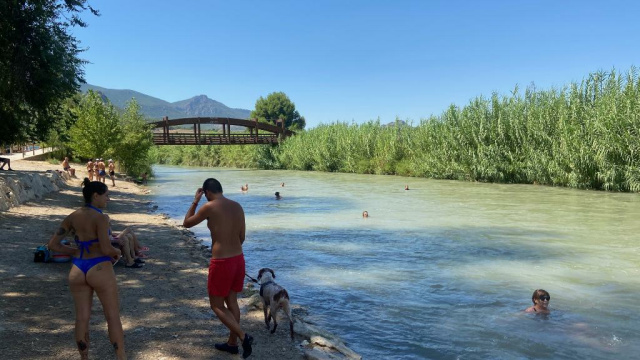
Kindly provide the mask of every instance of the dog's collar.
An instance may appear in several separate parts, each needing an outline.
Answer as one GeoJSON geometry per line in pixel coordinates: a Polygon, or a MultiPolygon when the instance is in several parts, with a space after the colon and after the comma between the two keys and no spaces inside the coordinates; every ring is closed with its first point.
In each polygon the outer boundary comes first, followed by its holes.
{"type": "Polygon", "coordinates": [[[272,281],[268,281],[266,282],[261,284],[260,289],[260,296],[263,296],[263,290],[265,286],[275,283],[272,281]]]}

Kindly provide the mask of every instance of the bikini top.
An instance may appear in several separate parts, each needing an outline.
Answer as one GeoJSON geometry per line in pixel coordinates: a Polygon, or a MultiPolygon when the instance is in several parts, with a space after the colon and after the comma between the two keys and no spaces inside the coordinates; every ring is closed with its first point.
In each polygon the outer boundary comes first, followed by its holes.
{"type": "MultiPolygon", "coordinates": [[[[85,249],[88,254],[90,253],[89,247],[90,249],[91,244],[100,242],[98,238],[90,240],[84,241],[80,241],[77,235],[76,235],[74,239],[74,240],[76,244],[80,250],[80,259],[82,258],[85,251],[85,249]]],[[[102,214],[101,210],[95,207],[90,204],[87,204],[86,206],[93,209],[102,214]]],[[[111,230],[109,228],[109,235],[111,234],[111,230]]]]}

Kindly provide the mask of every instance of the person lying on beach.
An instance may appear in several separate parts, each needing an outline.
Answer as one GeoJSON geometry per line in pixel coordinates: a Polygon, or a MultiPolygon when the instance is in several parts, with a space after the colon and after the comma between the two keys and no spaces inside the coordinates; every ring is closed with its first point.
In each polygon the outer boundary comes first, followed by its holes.
{"type": "Polygon", "coordinates": [[[542,289],[538,289],[533,292],[532,301],[534,305],[526,309],[525,312],[530,313],[547,314],[551,313],[548,307],[550,299],[550,296],[548,292],[542,289]]]}
{"type": "Polygon", "coordinates": [[[11,169],[10,160],[9,158],[0,157],[0,162],[3,164],[0,166],[0,170],[4,170],[5,165],[8,165],[8,171],[13,171],[13,169],[11,169]]]}
{"type": "Polygon", "coordinates": [[[75,339],[81,359],[88,359],[89,347],[89,325],[94,291],[99,297],[108,326],[108,335],[115,352],[117,359],[126,359],[123,329],[119,312],[120,308],[118,290],[115,274],[113,270],[112,261],[120,258],[121,252],[110,244],[108,232],[109,226],[108,217],[102,213],[101,208],[105,208],[109,199],[109,193],[106,185],[99,182],[91,182],[86,177],[83,182],[83,196],[86,204],[66,217],[48,243],[48,248],[55,252],[67,254],[72,256],[72,264],[68,279],[69,286],[75,305],[75,339]],[[74,238],[77,248],[64,245],[60,242],[70,233],[75,233],[74,238]]]}
{"type": "Polygon", "coordinates": [[[62,168],[63,166],[64,171],[66,171],[73,177],[75,177],[75,169],[70,167],[69,161],[68,157],[65,157],[62,163],[62,168]]]}
{"type": "Polygon", "coordinates": [[[243,244],[245,240],[245,218],[243,209],[241,205],[223,196],[223,191],[220,182],[210,177],[203,184],[202,188],[197,189],[194,200],[186,213],[183,223],[184,228],[194,227],[206,219],[212,240],[212,256],[209,267],[208,290],[211,308],[219,319],[230,331],[227,342],[214,344],[216,349],[234,354],[239,352],[238,339],[242,340],[243,358],[250,356],[252,352],[253,337],[244,331],[239,324],[240,318],[240,312],[237,299],[237,293],[241,292],[243,288],[245,272],[245,262],[243,254],[243,244]],[[203,194],[207,201],[196,213],[196,209],[203,194]]]}

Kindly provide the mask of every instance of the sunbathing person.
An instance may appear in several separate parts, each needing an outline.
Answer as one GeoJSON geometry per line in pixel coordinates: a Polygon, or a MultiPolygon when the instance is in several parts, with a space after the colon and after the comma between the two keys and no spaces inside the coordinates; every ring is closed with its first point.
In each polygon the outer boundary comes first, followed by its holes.
{"type": "Polygon", "coordinates": [[[97,182],[91,182],[86,177],[83,182],[83,195],[86,205],[66,217],[48,243],[48,248],[56,252],[71,255],[73,264],[69,273],[68,282],[75,305],[75,339],[81,359],[88,358],[89,348],[89,326],[94,290],[100,300],[108,326],[108,331],[110,342],[114,348],[117,359],[126,359],[123,328],[120,318],[120,308],[117,283],[111,262],[120,258],[121,252],[110,244],[108,232],[109,227],[108,218],[99,208],[105,208],[109,199],[108,187],[104,184],[97,182]],[[75,233],[74,237],[77,249],[60,243],[71,232],[75,233]]]}

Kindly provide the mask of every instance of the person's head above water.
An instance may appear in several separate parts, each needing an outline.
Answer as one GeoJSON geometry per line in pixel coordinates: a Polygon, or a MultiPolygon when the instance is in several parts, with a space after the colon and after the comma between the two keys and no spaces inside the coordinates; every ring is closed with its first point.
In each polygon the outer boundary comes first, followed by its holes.
{"type": "Polygon", "coordinates": [[[280,199],[281,197],[279,192],[275,192],[275,197],[276,199],[280,199]]]}
{"type": "Polygon", "coordinates": [[[369,216],[368,211],[364,211],[362,214],[363,219],[364,218],[368,218],[369,216]]]}
{"type": "Polygon", "coordinates": [[[83,188],[82,193],[83,191],[83,196],[86,204],[91,204],[96,198],[104,195],[108,191],[108,187],[104,183],[96,181],[91,181],[87,178],[85,178],[82,184],[83,188]]]}
{"type": "Polygon", "coordinates": [[[208,190],[211,194],[222,194],[223,190],[221,185],[219,181],[213,178],[209,178],[204,181],[202,188],[206,197],[207,193],[208,190]]]}
{"type": "Polygon", "coordinates": [[[532,301],[534,305],[538,302],[536,301],[539,300],[542,302],[547,302],[550,300],[550,296],[548,292],[542,289],[538,289],[533,292],[532,299],[532,301]]]}
{"type": "Polygon", "coordinates": [[[525,310],[526,312],[544,314],[549,314],[550,310],[548,309],[550,298],[550,296],[548,292],[542,289],[538,289],[533,292],[532,301],[534,305],[530,307],[525,310]]]}

